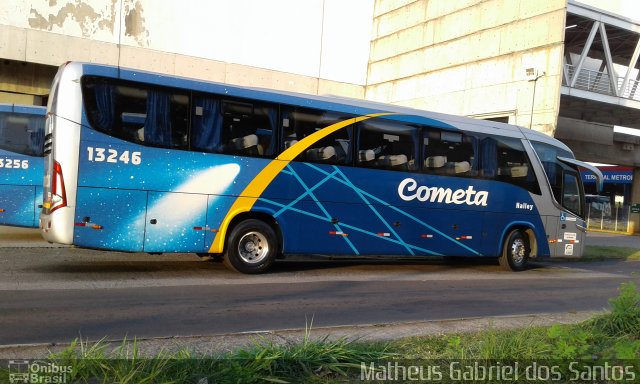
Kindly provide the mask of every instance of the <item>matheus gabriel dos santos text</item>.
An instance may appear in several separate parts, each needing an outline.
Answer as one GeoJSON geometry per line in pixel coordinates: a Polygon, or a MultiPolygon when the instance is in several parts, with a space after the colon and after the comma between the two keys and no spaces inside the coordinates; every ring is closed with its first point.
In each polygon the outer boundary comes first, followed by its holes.
{"type": "Polygon", "coordinates": [[[607,362],[589,363],[570,361],[559,364],[553,364],[538,362],[514,362],[510,363],[498,362],[454,362],[442,364],[406,365],[399,362],[373,363],[361,362],[361,380],[390,381],[420,381],[427,382],[452,381],[488,381],[517,382],[524,381],[533,382],[538,381],[542,382],[555,381],[563,382],[578,380],[595,381],[634,382],[637,376],[635,367],[631,365],[612,364],[607,362]]]}

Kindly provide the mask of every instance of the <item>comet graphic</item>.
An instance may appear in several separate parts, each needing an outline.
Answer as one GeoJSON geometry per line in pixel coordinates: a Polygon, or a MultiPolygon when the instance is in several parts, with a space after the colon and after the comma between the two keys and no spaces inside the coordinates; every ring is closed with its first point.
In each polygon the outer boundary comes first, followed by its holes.
{"type": "Polygon", "coordinates": [[[145,251],[163,250],[170,249],[178,251],[183,250],[193,250],[204,246],[202,235],[193,230],[193,225],[202,226],[206,225],[207,202],[208,198],[214,199],[225,192],[231,185],[239,173],[241,167],[237,164],[226,164],[200,172],[176,188],[174,193],[164,193],[160,195],[154,195],[158,198],[154,202],[150,193],[147,214],[147,221],[145,233],[145,251]]]}
{"type": "MultiPolygon", "coordinates": [[[[198,172],[170,192],[149,192],[147,210],[141,212],[132,218],[131,223],[144,223],[145,232],[144,251],[148,252],[165,251],[169,249],[176,251],[193,251],[204,246],[202,235],[193,229],[194,225],[206,225],[207,204],[216,199],[219,195],[223,195],[234,182],[240,171],[240,164],[225,164],[206,169],[198,172]]],[[[123,241],[128,238],[127,233],[118,233],[114,239],[123,241]]]]}

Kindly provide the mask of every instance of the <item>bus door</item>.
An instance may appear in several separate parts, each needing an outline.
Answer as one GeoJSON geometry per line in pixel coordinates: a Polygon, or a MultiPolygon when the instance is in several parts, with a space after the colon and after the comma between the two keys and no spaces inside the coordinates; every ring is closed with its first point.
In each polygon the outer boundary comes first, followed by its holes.
{"type": "Polygon", "coordinates": [[[147,209],[145,225],[144,252],[162,252],[170,249],[174,252],[204,252],[205,242],[206,215],[207,209],[207,195],[201,194],[157,192],[148,192],[147,209]]]}
{"type": "MultiPolygon", "coordinates": [[[[559,157],[558,159],[563,162],[561,200],[560,202],[562,209],[558,218],[556,250],[552,255],[563,257],[580,257],[583,253],[586,236],[586,223],[583,218],[585,217],[585,205],[583,188],[578,165],[587,168],[596,174],[596,176],[600,182],[603,178],[601,172],[594,167],[582,162],[572,159],[559,157]]],[[[601,182],[596,184],[601,186],[601,182]]]]}
{"type": "Polygon", "coordinates": [[[558,215],[544,215],[545,225],[545,230],[547,237],[549,247],[550,257],[558,257],[562,256],[563,252],[560,248],[563,244],[558,242],[559,236],[558,237],[560,223],[558,215]]]}

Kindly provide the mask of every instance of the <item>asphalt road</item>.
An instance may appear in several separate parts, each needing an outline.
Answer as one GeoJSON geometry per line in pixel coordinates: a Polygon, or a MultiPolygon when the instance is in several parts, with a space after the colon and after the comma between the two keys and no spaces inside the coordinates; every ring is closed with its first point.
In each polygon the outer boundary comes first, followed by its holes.
{"type": "Polygon", "coordinates": [[[640,286],[640,262],[555,262],[535,263],[532,269],[519,273],[503,272],[492,262],[477,262],[448,265],[439,260],[390,262],[384,260],[361,262],[321,260],[299,260],[279,262],[270,274],[255,276],[242,275],[228,271],[219,263],[202,261],[192,254],[155,255],[106,252],[69,248],[11,248],[0,248],[0,344],[68,342],[80,336],[94,340],[106,337],[110,339],[185,336],[295,328],[303,328],[312,321],[314,326],[352,325],[540,313],[562,313],[606,308],[622,282],[634,281],[640,286]]]}

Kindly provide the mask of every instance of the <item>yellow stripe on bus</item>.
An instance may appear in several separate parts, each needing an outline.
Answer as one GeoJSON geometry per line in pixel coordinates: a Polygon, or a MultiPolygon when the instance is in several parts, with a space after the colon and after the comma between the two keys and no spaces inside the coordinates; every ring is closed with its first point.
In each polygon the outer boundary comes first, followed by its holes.
{"type": "Polygon", "coordinates": [[[304,151],[320,140],[337,131],[348,126],[367,119],[389,115],[393,113],[378,113],[345,120],[331,125],[312,134],[306,137],[290,147],[269,163],[249,184],[235,201],[223,220],[208,253],[223,253],[224,241],[229,224],[234,217],[241,213],[250,211],[254,204],[279,173],[294,159],[304,151]]]}

